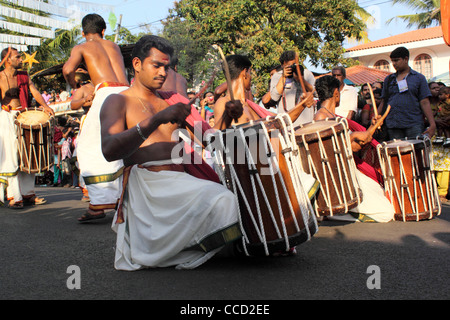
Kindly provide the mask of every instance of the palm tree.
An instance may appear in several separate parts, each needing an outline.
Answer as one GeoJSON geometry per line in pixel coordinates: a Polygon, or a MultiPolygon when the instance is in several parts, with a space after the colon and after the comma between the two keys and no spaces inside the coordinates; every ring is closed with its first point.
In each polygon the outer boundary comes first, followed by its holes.
{"type": "Polygon", "coordinates": [[[403,21],[408,23],[407,28],[415,26],[418,28],[426,28],[433,25],[440,25],[441,21],[440,0],[393,0],[393,4],[401,3],[406,5],[420,13],[405,15],[400,15],[390,19],[387,22],[388,24],[394,20],[398,19],[402,19],[403,21]]]}

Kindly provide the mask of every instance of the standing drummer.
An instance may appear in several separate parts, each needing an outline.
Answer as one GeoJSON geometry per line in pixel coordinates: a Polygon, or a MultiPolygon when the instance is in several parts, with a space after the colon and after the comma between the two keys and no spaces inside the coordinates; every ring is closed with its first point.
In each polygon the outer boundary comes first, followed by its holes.
{"type": "Polygon", "coordinates": [[[63,67],[63,75],[72,88],[77,88],[77,83],[75,77],[76,71],[81,64],[85,64],[92,83],[94,87],[94,98],[79,133],[77,145],[77,158],[80,168],[80,174],[88,190],[90,200],[89,209],[77,220],[82,222],[105,217],[105,209],[115,209],[121,190],[121,175],[123,168],[123,161],[107,161],[104,157],[101,150],[100,121],[99,115],[103,102],[111,94],[118,93],[129,88],[129,84],[122,55],[118,45],[111,41],[103,39],[106,28],[106,24],[103,18],[97,14],[88,14],[82,20],[82,34],[86,42],[76,46],[72,49],[70,57],[63,67]]]}
{"type": "MultiPolygon", "coordinates": [[[[4,177],[0,181],[4,181],[3,185],[7,185],[6,193],[10,208],[23,208],[24,205],[43,204],[47,201],[35,195],[35,175],[19,171],[18,143],[16,129],[14,122],[16,112],[25,110],[31,106],[31,94],[39,105],[42,106],[47,113],[54,115],[54,112],[45,102],[41,94],[33,84],[26,71],[20,71],[23,64],[22,57],[16,48],[5,48],[1,53],[2,62],[5,59],[4,63],[5,67],[0,73],[0,85],[2,109],[0,111],[0,177],[4,177]]],[[[0,202],[3,197],[3,188],[0,188],[0,202]]]]}

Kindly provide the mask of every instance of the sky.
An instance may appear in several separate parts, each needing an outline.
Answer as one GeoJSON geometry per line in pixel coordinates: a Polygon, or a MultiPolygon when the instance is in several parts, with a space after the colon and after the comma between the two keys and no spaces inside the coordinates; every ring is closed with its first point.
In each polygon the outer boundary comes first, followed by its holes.
{"type": "MultiPolygon", "coordinates": [[[[138,26],[146,23],[152,32],[156,33],[161,26],[160,20],[166,18],[169,13],[169,9],[174,7],[174,0],[88,0],[89,2],[104,5],[111,5],[117,18],[117,24],[122,13],[122,25],[128,29],[133,33],[138,33],[145,30],[138,26]]],[[[396,16],[404,14],[416,13],[405,5],[399,4],[393,5],[391,0],[358,0],[359,5],[371,14],[375,19],[375,23],[368,27],[368,35],[370,40],[373,41],[402,33],[413,30],[407,27],[403,21],[399,20],[394,21],[388,25],[386,23],[387,20],[396,16]]],[[[309,65],[305,62],[307,68],[313,71],[323,72],[324,70],[309,65]]],[[[343,47],[348,48],[357,45],[357,42],[346,42],[343,47]]],[[[109,16],[109,12],[100,13],[106,21],[109,16]]],[[[114,32],[108,27],[106,34],[111,34],[114,32]]]]}

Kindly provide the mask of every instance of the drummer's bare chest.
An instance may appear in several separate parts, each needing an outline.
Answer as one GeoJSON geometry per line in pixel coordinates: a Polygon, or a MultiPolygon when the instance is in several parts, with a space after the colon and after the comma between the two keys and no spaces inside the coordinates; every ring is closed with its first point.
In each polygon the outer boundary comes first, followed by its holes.
{"type": "MultiPolygon", "coordinates": [[[[152,117],[157,113],[159,109],[164,108],[162,107],[157,109],[151,107],[147,104],[145,109],[141,104],[138,104],[128,107],[126,124],[127,122],[127,128],[131,128],[135,126],[140,122],[150,117],[152,117]]],[[[158,127],[149,137],[143,144],[141,147],[143,147],[156,142],[167,142],[172,141],[175,130],[179,128],[177,124],[166,123],[158,126],[158,127]]]]}
{"type": "Polygon", "coordinates": [[[11,98],[19,98],[19,90],[17,80],[17,76],[13,76],[11,77],[5,74],[5,72],[0,72],[0,85],[1,95],[2,99],[6,97],[7,96],[11,98]]]}

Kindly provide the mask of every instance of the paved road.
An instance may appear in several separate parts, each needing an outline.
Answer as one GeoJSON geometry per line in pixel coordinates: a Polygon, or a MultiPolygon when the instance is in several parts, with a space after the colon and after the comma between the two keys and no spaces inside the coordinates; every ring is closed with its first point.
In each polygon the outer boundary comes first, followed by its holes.
{"type": "Polygon", "coordinates": [[[317,234],[309,242],[299,245],[297,256],[277,258],[256,258],[236,259],[215,257],[197,269],[188,271],[179,271],[172,268],[144,270],[135,272],[116,271],[113,266],[115,235],[111,229],[112,213],[107,218],[88,224],[79,224],[76,220],[88,205],[81,200],[81,192],[75,189],[38,187],[38,194],[48,199],[48,204],[19,210],[0,208],[0,299],[61,299],[65,300],[94,299],[209,300],[244,300],[375,299],[420,299],[450,299],[449,263],[450,259],[450,205],[444,205],[440,216],[432,220],[417,222],[393,222],[386,224],[334,222],[328,221],[321,223],[317,234]],[[69,289],[66,282],[72,273],[68,273],[68,266],[77,265],[81,276],[80,289],[69,289]],[[380,285],[381,289],[368,289],[367,282],[380,285]],[[380,272],[373,273],[370,266],[376,266],[380,272]],[[379,282],[372,281],[373,277],[379,274],[379,282]]]}

